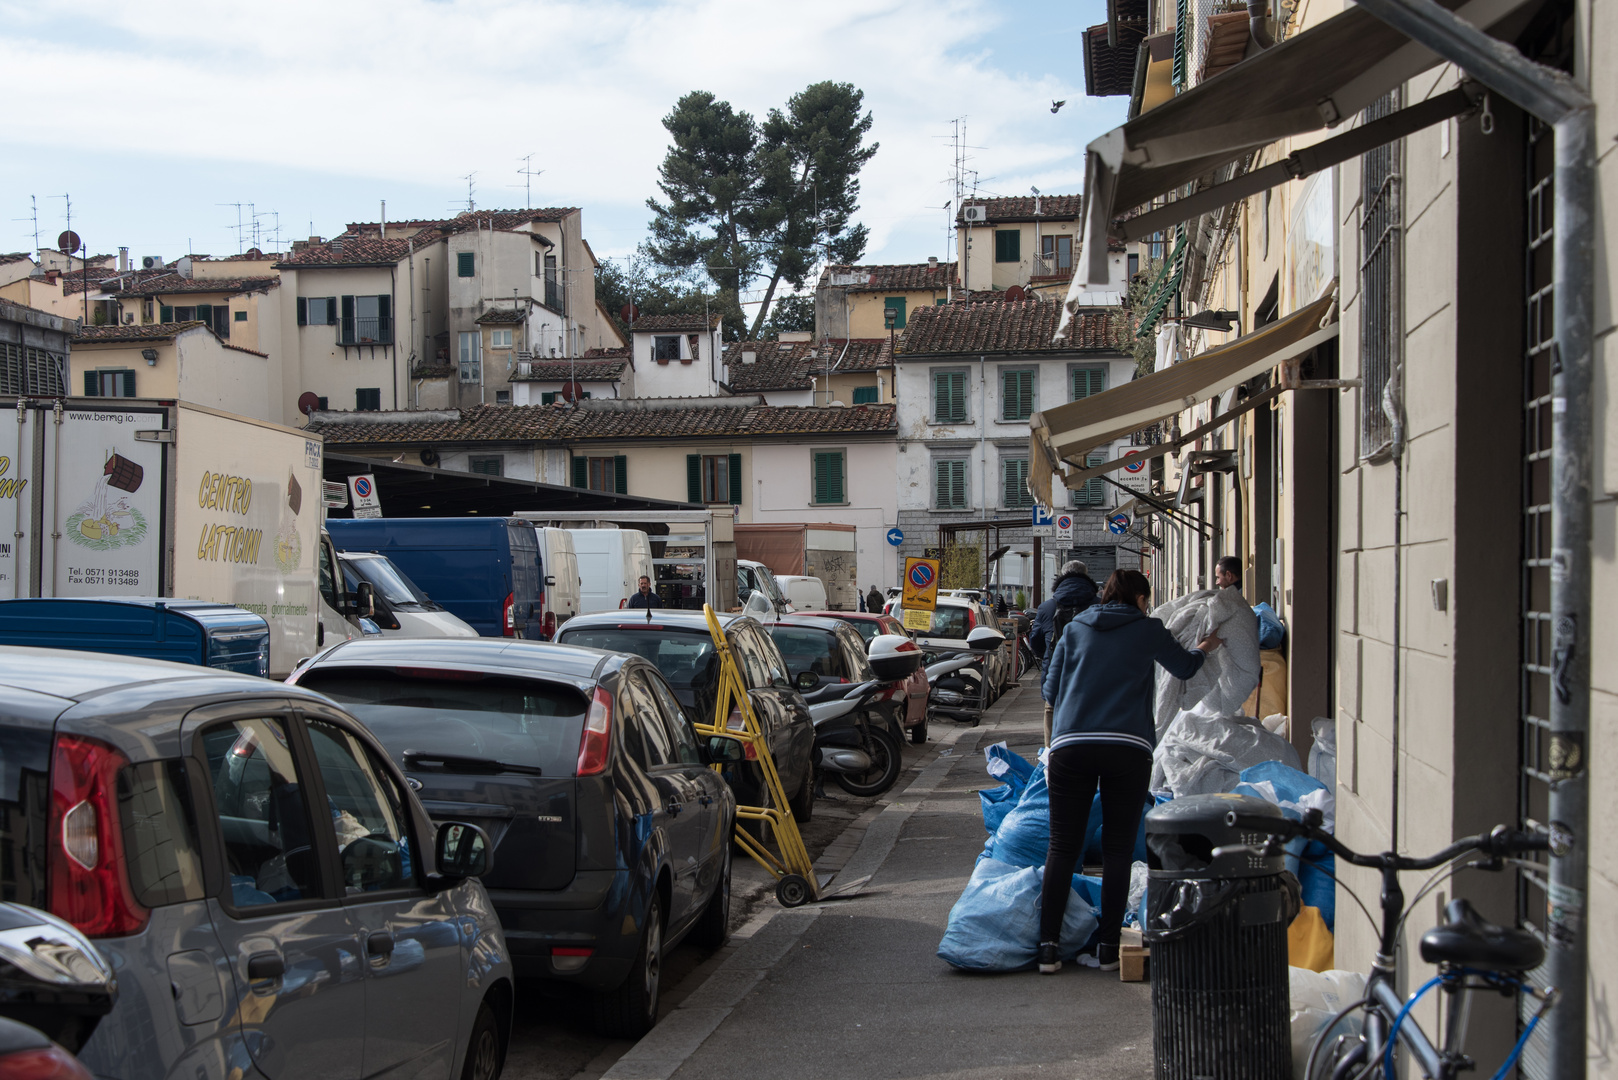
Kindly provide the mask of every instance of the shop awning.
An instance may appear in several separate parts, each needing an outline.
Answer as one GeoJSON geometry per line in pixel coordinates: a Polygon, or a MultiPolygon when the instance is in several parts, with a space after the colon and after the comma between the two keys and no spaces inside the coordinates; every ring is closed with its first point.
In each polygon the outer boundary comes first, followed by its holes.
{"type": "Polygon", "coordinates": [[[1051,471],[1066,474],[1065,461],[1083,461],[1088,453],[1193,406],[1270,369],[1302,356],[1337,335],[1337,323],[1321,327],[1335,300],[1331,289],[1321,299],[1278,321],[1186,361],[1089,397],[1034,413],[1031,418],[1030,481],[1037,499],[1052,506],[1050,490],[1041,490],[1039,485],[1048,485],[1051,471]]]}
{"type": "MultiPolygon", "coordinates": [[[[1074,282],[1094,286],[1108,282],[1107,241],[1116,216],[1168,194],[1259,147],[1281,139],[1314,133],[1352,118],[1386,93],[1439,62],[1439,58],[1358,6],[1290,38],[1179,95],[1091,142],[1087,148],[1082,257],[1074,282]]],[[[1527,0],[1474,0],[1458,5],[1442,0],[1474,26],[1491,27],[1527,0]]]]}

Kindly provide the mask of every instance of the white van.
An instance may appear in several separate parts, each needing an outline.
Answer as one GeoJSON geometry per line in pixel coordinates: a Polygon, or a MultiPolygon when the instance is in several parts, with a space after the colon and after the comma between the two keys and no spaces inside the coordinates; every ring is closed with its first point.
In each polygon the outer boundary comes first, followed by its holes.
{"type": "Polygon", "coordinates": [[[339,552],[336,557],[342,570],[346,591],[354,593],[361,582],[368,582],[373,590],[374,614],[372,618],[384,637],[429,638],[478,637],[478,631],[435,602],[386,556],[374,553],[356,552],[339,552]]]}
{"type": "Polygon", "coordinates": [[[816,612],[829,610],[826,589],[823,581],[817,577],[792,575],[778,575],[775,579],[784,596],[793,609],[798,612],[816,612]]]}
{"type": "Polygon", "coordinates": [[[547,639],[553,638],[555,629],[580,612],[580,581],[579,566],[571,532],[565,528],[543,527],[535,529],[539,541],[544,579],[544,634],[547,639]]]}
{"type": "Polygon", "coordinates": [[[621,609],[637,590],[640,577],[654,578],[651,548],[647,534],[641,530],[611,528],[567,529],[572,536],[580,577],[580,611],[585,614],[621,609]]]}

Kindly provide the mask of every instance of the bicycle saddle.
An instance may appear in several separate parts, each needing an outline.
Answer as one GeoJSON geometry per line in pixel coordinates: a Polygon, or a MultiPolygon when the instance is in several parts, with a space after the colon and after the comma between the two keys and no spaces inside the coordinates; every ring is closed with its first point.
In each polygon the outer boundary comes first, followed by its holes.
{"type": "Polygon", "coordinates": [[[1445,906],[1445,922],[1423,934],[1420,943],[1420,954],[1424,961],[1495,971],[1525,971],[1536,967],[1544,960],[1544,945],[1528,931],[1497,926],[1484,920],[1466,899],[1455,899],[1445,906]]]}

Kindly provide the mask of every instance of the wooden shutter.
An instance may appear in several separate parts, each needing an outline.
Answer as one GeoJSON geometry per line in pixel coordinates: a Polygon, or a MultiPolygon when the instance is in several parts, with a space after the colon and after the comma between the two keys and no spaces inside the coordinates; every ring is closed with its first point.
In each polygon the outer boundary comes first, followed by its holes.
{"type": "MultiPolygon", "coordinates": [[[[1073,490],[1073,504],[1077,507],[1094,507],[1102,505],[1104,497],[1104,481],[1098,476],[1086,480],[1081,488],[1073,490]]],[[[1086,460],[1087,467],[1093,467],[1104,463],[1109,459],[1105,453],[1090,454],[1086,460]]]]}
{"type": "Polygon", "coordinates": [[[136,373],[132,370],[127,370],[120,373],[122,378],[122,396],[131,398],[136,396],[136,373]]]}
{"type": "Polygon", "coordinates": [[[1029,419],[1033,410],[1033,371],[1007,371],[1003,373],[1003,419],[1016,421],[1029,419]]]}
{"type": "Polygon", "coordinates": [[[686,454],[687,469],[688,503],[703,503],[702,493],[701,455],[686,454]]]}
{"type": "Polygon", "coordinates": [[[475,273],[475,257],[473,252],[462,252],[457,254],[457,274],[461,277],[472,277],[475,273]]]}
{"type": "Polygon", "coordinates": [[[614,476],[616,493],[622,495],[627,493],[627,459],[625,455],[614,455],[614,476]]]}
{"type": "Polygon", "coordinates": [[[879,388],[875,386],[853,388],[852,404],[870,404],[879,402],[879,388]]]}
{"type": "Polygon", "coordinates": [[[960,372],[939,372],[934,375],[935,401],[935,422],[966,422],[965,388],[965,374],[960,372]]]}
{"type": "Polygon", "coordinates": [[[173,307],[169,305],[159,305],[160,316],[159,323],[170,323],[174,322],[174,316],[173,307]]]}
{"type": "Polygon", "coordinates": [[[896,308],[896,317],[894,329],[901,330],[906,329],[906,297],[887,297],[884,301],[884,308],[896,308]]]}
{"type": "Polygon", "coordinates": [[[818,504],[840,504],[845,502],[843,469],[844,459],[842,451],[816,451],[813,456],[813,481],[814,501],[818,504]]]}
{"type": "Polygon", "coordinates": [[[349,320],[353,318],[355,313],[355,309],[354,296],[350,295],[341,296],[341,315],[344,320],[349,320]]]}
{"type": "Polygon", "coordinates": [[[324,298],[325,315],[326,313],[325,325],[337,325],[336,298],[332,297],[324,298]]]}
{"type": "Polygon", "coordinates": [[[995,231],[995,262],[1020,262],[1020,230],[1015,229],[995,231]]]}
{"type": "Polygon", "coordinates": [[[966,503],[966,461],[950,460],[936,462],[936,507],[940,509],[952,509],[964,507],[966,503]]]}
{"type": "Polygon", "coordinates": [[[99,377],[98,372],[91,370],[84,371],[84,392],[85,396],[99,396],[99,377]]]}
{"type": "Polygon", "coordinates": [[[391,316],[391,296],[387,295],[380,295],[376,296],[378,317],[387,318],[391,316]]]}
{"type": "Polygon", "coordinates": [[[306,298],[298,297],[296,300],[296,324],[299,326],[304,326],[308,324],[308,303],[306,298]]]}
{"type": "Polygon", "coordinates": [[[571,456],[572,487],[583,488],[588,486],[588,459],[580,456],[571,456]]]}
{"type": "Polygon", "coordinates": [[[1019,508],[1031,506],[1032,498],[1027,489],[1027,483],[1029,462],[1026,458],[1003,459],[1002,466],[1003,471],[1004,505],[1008,508],[1019,508]]]}
{"type": "Polygon", "coordinates": [[[731,504],[739,506],[742,502],[742,475],[741,454],[733,453],[728,456],[728,485],[731,504]]]}
{"type": "Polygon", "coordinates": [[[1073,368],[1072,373],[1072,387],[1071,400],[1076,401],[1103,392],[1106,388],[1106,368],[1073,368]]]}

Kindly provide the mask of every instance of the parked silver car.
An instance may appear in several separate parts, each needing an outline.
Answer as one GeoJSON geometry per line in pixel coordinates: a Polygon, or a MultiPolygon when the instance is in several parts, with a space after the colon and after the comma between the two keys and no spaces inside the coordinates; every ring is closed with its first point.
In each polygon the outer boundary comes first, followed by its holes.
{"type": "Polygon", "coordinates": [[[43,907],[92,937],[118,976],[118,1000],[78,1055],[102,1078],[298,1078],[498,1076],[510,1027],[514,978],[500,926],[477,875],[487,869],[488,837],[464,822],[434,826],[387,755],[361,724],[328,700],[294,687],[187,665],[57,650],[0,647],[0,848],[0,899],[43,907]]]}

